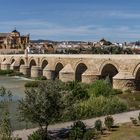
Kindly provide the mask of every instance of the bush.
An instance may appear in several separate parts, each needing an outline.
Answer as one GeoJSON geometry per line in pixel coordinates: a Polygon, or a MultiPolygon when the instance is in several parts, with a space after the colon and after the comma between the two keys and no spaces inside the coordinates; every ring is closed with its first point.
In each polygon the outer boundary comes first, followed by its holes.
{"type": "Polygon", "coordinates": [[[99,119],[95,121],[95,129],[98,131],[102,131],[102,121],[99,119]]]}
{"type": "Polygon", "coordinates": [[[114,124],[114,120],[112,116],[107,116],[105,119],[104,123],[105,125],[108,129],[109,130],[111,130],[111,128],[114,124]]]}
{"type": "Polygon", "coordinates": [[[28,136],[28,140],[42,140],[42,136],[40,135],[39,131],[35,131],[37,132],[33,132],[33,134],[31,134],[28,136]]]}
{"type": "Polygon", "coordinates": [[[86,131],[86,127],[85,124],[81,121],[77,121],[76,123],[75,121],[70,131],[69,138],[71,140],[75,140],[82,139],[86,131]]]}
{"type": "Polygon", "coordinates": [[[82,102],[78,104],[74,107],[73,111],[75,112],[76,118],[77,119],[89,118],[94,117],[105,115],[113,114],[116,113],[120,113],[128,110],[128,106],[126,102],[121,99],[117,97],[111,97],[109,98],[101,96],[99,97],[89,98],[91,99],[87,100],[82,102]]]}
{"type": "Polygon", "coordinates": [[[107,97],[115,94],[114,93],[114,92],[110,84],[107,84],[109,83],[104,80],[97,80],[95,83],[90,86],[89,91],[90,95],[92,95],[94,97],[104,96],[107,97]]]}
{"type": "Polygon", "coordinates": [[[96,134],[96,133],[95,129],[89,129],[91,130],[87,130],[84,135],[83,138],[83,140],[91,140],[95,138],[96,134]]]}
{"type": "Polygon", "coordinates": [[[27,82],[26,82],[24,86],[27,87],[38,87],[39,83],[39,81],[29,81],[27,82]]]}
{"type": "Polygon", "coordinates": [[[84,100],[89,98],[89,96],[86,85],[84,84],[82,84],[76,81],[72,81],[74,82],[68,82],[66,85],[66,90],[67,90],[71,93],[71,97],[70,98],[75,101],[84,100]]]}
{"type": "Polygon", "coordinates": [[[5,75],[14,73],[14,71],[12,70],[0,70],[0,75],[5,75]]]}

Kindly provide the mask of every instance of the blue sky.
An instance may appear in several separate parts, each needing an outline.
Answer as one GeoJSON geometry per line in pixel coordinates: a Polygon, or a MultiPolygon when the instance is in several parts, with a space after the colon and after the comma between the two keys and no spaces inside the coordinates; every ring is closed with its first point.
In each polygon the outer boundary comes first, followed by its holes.
{"type": "Polygon", "coordinates": [[[100,40],[101,38],[105,38],[109,40],[119,42],[140,40],[140,0],[0,0],[0,32],[11,32],[15,27],[23,34],[30,33],[32,39],[39,39],[62,40],[80,40],[91,41],[100,40]]]}

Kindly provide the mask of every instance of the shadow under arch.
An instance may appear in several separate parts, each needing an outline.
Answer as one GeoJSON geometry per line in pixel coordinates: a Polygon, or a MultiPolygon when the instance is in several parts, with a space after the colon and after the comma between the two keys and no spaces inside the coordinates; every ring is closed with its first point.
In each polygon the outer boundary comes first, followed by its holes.
{"type": "Polygon", "coordinates": [[[41,66],[42,70],[48,65],[48,61],[47,60],[43,60],[41,66]]]}
{"type": "Polygon", "coordinates": [[[19,63],[20,67],[22,65],[25,65],[25,62],[22,58],[19,63]]]}
{"type": "Polygon", "coordinates": [[[82,80],[82,74],[88,69],[86,65],[83,63],[79,63],[76,68],[75,75],[75,80],[79,82],[83,81],[82,80]]]}
{"type": "Polygon", "coordinates": [[[56,64],[54,74],[54,80],[57,79],[59,79],[59,72],[64,68],[63,64],[59,62],[59,63],[56,64]]]}
{"type": "Polygon", "coordinates": [[[29,64],[29,66],[30,70],[32,66],[36,66],[37,65],[34,59],[32,59],[29,64]]]}
{"type": "Polygon", "coordinates": [[[118,69],[116,68],[117,67],[112,64],[109,63],[105,65],[104,66],[101,71],[100,79],[106,79],[108,77],[111,83],[112,85],[113,83],[113,77],[118,73],[118,69]]]}

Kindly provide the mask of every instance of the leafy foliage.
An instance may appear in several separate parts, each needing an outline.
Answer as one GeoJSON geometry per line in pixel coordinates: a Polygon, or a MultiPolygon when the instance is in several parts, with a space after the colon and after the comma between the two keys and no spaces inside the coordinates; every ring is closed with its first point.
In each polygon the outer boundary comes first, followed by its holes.
{"type": "Polygon", "coordinates": [[[102,121],[99,119],[95,121],[95,129],[98,131],[102,131],[102,121]]]}
{"type": "Polygon", "coordinates": [[[33,123],[37,123],[43,131],[43,124],[45,127],[45,133],[47,137],[47,128],[49,124],[57,120],[59,120],[62,114],[63,108],[63,100],[61,90],[62,92],[62,88],[61,84],[57,81],[47,81],[45,82],[41,82],[37,88],[26,89],[25,94],[26,94],[25,98],[20,101],[19,102],[19,110],[21,117],[22,117],[24,121],[25,119],[33,123]]]}
{"type": "Polygon", "coordinates": [[[85,131],[86,133],[86,128],[85,124],[81,121],[77,121],[76,123],[75,121],[71,129],[70,134],[69,136],[70,140],[78,140],[83,138],[85,131]]]}
{"type": "Polygon", "coordinates": [[[107,115],[111,114],[118,113],[125,111],[128,109],[127,103],[126,102],[122,100],[117,97],[113,97],[107,98],[108,97],[98,96],[100,97],[89,98],[91,99],[82,102],[78,104],[76,108],[75,107],[76,117],[77,119],[86,118],[95,117],[103,115],[107,115]]]}
{"type": "Polygon", "coordinates": [[[107,97],[115,94],[114,93],[114,92],[110,84],[107,84],[109,83],[104,80],[97,80],[95,83],[90,86],[89,91],[90,94],[95,97],[103,96],[107,97]]]}
{"type": "Polygon", "coordinates": [[[32,133],[34,134],[30,134],[28,137],[28,140],[42,140],[42,137],[38,131],[34,132],[32,133]]]}
{"type": "Polygon", "coordinates": [[[86,131],[83,137],[83,140],[91,140],[95,138],[97,134],[96,133],[95,129],[90,129],[86,131]]]}
{"type": "Polygon", "coordinates": [[[104,123],[105,125],[108,129],[109,130],[111,130],[112,125],[113,127],[114,121],[114,120],[112,116],[107,116],[105,119],[104,123]]]}
{"type": "Polygon", "coordinates": [[[38,87],[39,83],[39,81],[30,81],[26,82],[24,86],[27,88],[32,87],[33,88],[34,87],[38,87]]]}

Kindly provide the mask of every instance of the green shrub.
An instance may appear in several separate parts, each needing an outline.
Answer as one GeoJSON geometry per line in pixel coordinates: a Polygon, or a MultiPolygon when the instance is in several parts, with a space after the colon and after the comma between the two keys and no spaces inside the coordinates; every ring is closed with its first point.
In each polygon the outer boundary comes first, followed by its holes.
{"type": "Polygon", "coordinates": [[[5,75],[14,73],[14,71],[12,70],[0,70],[0,75],[5,75]]]}
{"type": "Polygon", "coordinates": [[[94,97],[104,96],[107,97],[115,94],[114,93],[114,92],[110,84],[109,84],[104,80],[97,80],[95,83],[90,86],[89,91],[90,95],[94,97]]]}
{"type": "Polygon", "coordinates": [[[91,130],[87,130],[84,135],[83,138],[83,140],[91,140],[95,138],[96,137],[96,133],[95,129],[89,129],[91,130]]]}
{"type": "Polygon", "coordinates": [[[24,86],[27,87],[38,87],[39,83],[39,81],[29,81],[27,82],[26,82],[24,86]]]}
{"type": "Polygon", "coordinates": [[[79,101],[80,100],[84,100],[89,98],[89,96],[86,85],[84,84],[82,84],[76,81],[71,81],[73,82],[69,82],[66,84],[66,88],[71,94],[71,99],[74,100],[79,101]]]}
{"type": "Polygon", "coordinates": [[[78,104],[77,105],[73,110],[75,112],[76,118],[77,119],[89,118],[94,117],[105,115],[113,114],[116,113],[120,113],[128,110],[128,106],[126,102],[121,99],[117,97],[111,97],[109,98],[101,96],[99,97],[97,97],[91,98],[78,104]]]}
{"type": "Polygon", "coordinates": [[[114,120],[112,116],[107,116],[105,119],[104,123],[105,125],[108,129],[109,130],[111,130],[111,128],[114,124],[114,120]]]}
{"type": "Polygon", "coordinates": [[[95,129],[98,131],[102,131],[102,121],[99,119],[95,121],[95,129]]]}
{"type": "Polygon", "coordinates": [[[38,131],[34,132],[33,133],[32,135],[31,133],[28,137],[28,140],[42,140],[42,136],[40,135],[38,131]]]}
{"type": "Polygon", "coordinates": [[[82,139],[86,131],[86,127],[85,124],[81,121],[78,121],[74,122],[74,123],[70,131],[69,138],[71,140],[77,140],[82,139]]]}
{"type": "Polygon", "coordinates": [[[15,71],[12,73],[7,75],[10,76],[23,76],[23,73],[16,71],[15,71]]]}

